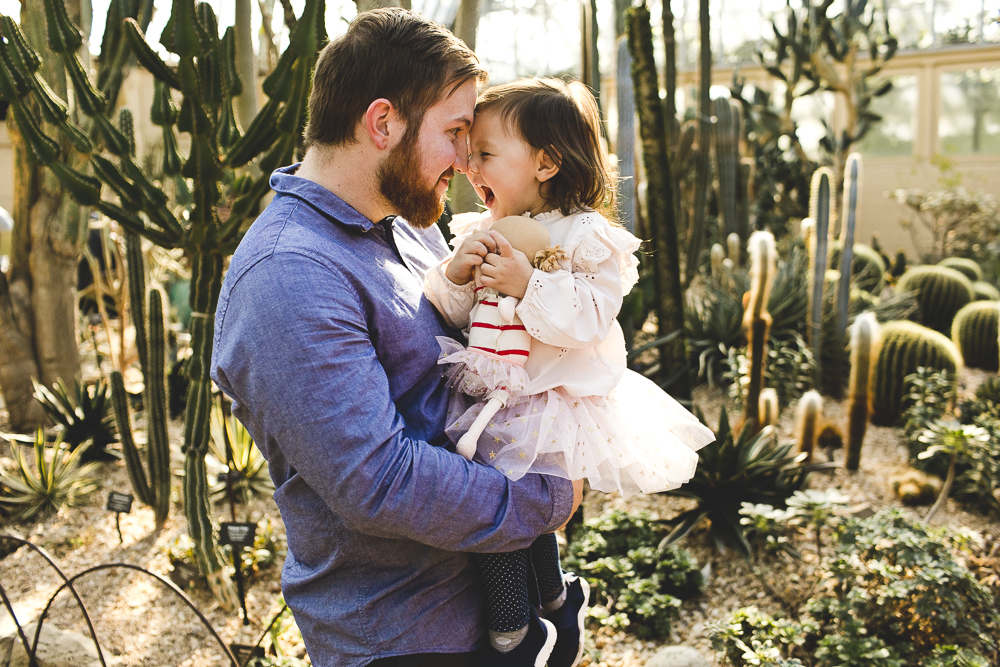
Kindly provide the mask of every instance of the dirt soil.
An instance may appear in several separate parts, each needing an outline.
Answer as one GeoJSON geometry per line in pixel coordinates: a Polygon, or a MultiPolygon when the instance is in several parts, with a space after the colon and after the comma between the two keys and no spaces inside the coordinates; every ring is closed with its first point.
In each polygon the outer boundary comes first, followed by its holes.
{"type": "MultiPolygon", "coordinates": [[[[130,570],[101,570],[78,580],[77,587],[94,620],[103,649],[127,666],[162,667],[215,667],[227,664],[213,637],[179,598],[152,578],[130,570]]],[[[47,550],[68,576],[99,564],[127,562],[166,576],[171,568],[167,556],[167,545],[186,530],[176,485],[171,517],[163,529],[156,532],[152,511],[135,503],[131,513],[120,516],[122,540],[120,544],[114,514],[103,509],[110,490],[131,491],[123,463],[105,463],[99,468],[103,486],[85,506],[63,509],[36,524],[4,524],[0,532],[14,531],[47,550]]],[[[702,566],[710,565],[710,576],[705,594],[682,605],[681,619],[667,640],[642,642],[624,633],[604,630],[589,633],[583,664],[598,667],[640,667],[662,646],[678,644],[693,646],[709,658],[713,655],[705,629],[708,622],[723,620],[736,609],[752,604],[772,613],[781,607],[767,589],[786,590],[797,566],[756,576],[752,565],[733,554],[718,554],[704,526],[694,531],[680,546],[691,551],[702,566]]],[[[870,426],[866,439],[859,472],[849,473],[842,468],[811,476],[811,488],[837,488],[850,497],[851,505],[878,508],[900,505],[893,494],[889,479],[906,465],[906,451],[898,429],[870,426]]],[[[190,597],[226,643],[255,644],[280,608],[280,566],[278,562],[247,582],[248,625],[243,625],[237,613],[219,610],[206,588],[191,589],[190,597]]],[[[23,617],[39,612],[62,582],[41,556],[23,548],[0,560],[0,584],[23,617]]],[[[666,519],[691,506],[691,501],[662,495],[633,497],[627,501],[588,491],[585,501],[585,517],[595,517],[607,508],[642,509],[666,519]]],[[[999,517],[969,513],[950,500],[933,522],[1000,536],[999,517]]],[[[65,591],[57,597],[48,619],[60,628],[88,632],[73,599],[65,591]]],[[[718,390],[700,387],[694,399],[714,426],[722,406],[734,407],[718,390]]],[[[237,520],[275,519],[280,530],[278,512],[270,498],[253,500],[249,508],[237,506],[237,520]]],[[[286,621],[279,642],[284,653],[304,657],[304,648],[293,622],[286,621]]],[[[988,374],[966,369],[960,377],[960,393],[969,394],[988,374]]],[[[842,425],[846,423],[845,404],[826,401],[825,418],[842,425]]],[[[782,417],[778,429],[783,439],[792,439],[792,415],[790,409],[782,417]]],[[[231,520],[227,503],[214,505],[217,520],[231,520]]],[[[182,469],[181,453],[175,450],[172,469],[182,469]]],[[[172,441],[180,441],[180,423],[172,424],[172,441]]],[[[5,430],[5,414],[0,413],[0,429],[5,430]]],[[[836,460],[842,462],[843,452],[836,452],[836,460]]]]}

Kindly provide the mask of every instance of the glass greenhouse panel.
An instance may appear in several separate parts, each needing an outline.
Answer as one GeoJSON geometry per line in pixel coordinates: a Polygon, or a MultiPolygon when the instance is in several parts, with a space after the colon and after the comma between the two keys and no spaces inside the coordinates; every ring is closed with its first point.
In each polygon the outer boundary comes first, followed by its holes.
{"type": "Polygon", "coordinates": [[[940,113],[938,127],[941,152],[948,155],[1000,154],[1000,66],[942,73],[940,85],[940,113]]]}
{"type": "Polygon", "coordinates": [[[918,83],[916,75],[894,76],[892,90],[884,96],[875,99],[871,105],[871,111],[881,116],[883,120],[874,124],[858,145],[858,149],[864,156],[879,157],[888,157],[909,156],[913,154],[914,138],[916,132],[918,93],[918,83]]]}

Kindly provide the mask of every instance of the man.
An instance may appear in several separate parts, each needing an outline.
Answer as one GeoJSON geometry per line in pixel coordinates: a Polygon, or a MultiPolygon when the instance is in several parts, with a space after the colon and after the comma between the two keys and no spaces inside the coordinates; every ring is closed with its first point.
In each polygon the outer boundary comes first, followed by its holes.
{"type": "Polygon", "coordinates": [[[465,552],[526,548],[536,536],[563,525],[579,503],[581,487],[562,479],[529,475],[513,484],[491,467],[470,463],[442,446],[447,391],[438,362],[437,335],[448,335],[431,305],[422,295],[424,272],[447,254],[446,244],[435,226],[450,178],[467,167],[466,135],[472,123],[477,86],[486,76],[472,52],[449,32],[403,9],[361,13],[343,37],[327,46],[317,61],[306,132],[307,153],[300,165],[277,170],[270,181],[277,196],[250,229],[233,258],[220,293],[212,377],[234,400],[234,409],[268,460],[289,542],[282,583],[314,666],[518,664],[506,655],[472,656],[485,643],[480,582],[465,552]]]}

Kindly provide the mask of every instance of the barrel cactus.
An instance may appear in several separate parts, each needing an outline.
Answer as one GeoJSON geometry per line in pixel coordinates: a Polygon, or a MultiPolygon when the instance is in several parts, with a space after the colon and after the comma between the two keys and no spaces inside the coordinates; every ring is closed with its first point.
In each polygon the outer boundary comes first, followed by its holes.
{"type": "Polygon", "coordinates": [[[947,267],[923,265],[911,268],[899,279],[897,292],[918,291],[917,299],[920,306],[920,324],[946,335],[950,333],[951,325],[955,315],[960,309],[973,300],[974,295],[971,281],[961,272],[947,267]]]}
{"type": "Polygon", "coordinates": [[[974,300],[979,301],[1000,301],[1000,290],[990,283],[983,281],[974,281],[972,285],[974,293],[974,300]]]}
{"type": "Polygon", "coordinates": [[[1000,302],[975,301],[967,305],[958,312],[954,320],[951,333],[953,342],[957,345],[967,366],[993,371],[1000,371],[1000,349],[998,349],[998,336],[1000,336],[1000,302]]]}
{"type": "Polygon", "coordinates": [[[882,326],[882,344],[875,363],[871,422],[877,425],[894,426],[901,416],[903,408],[902,404],[905,391],[905,378],[916,371],[919,366],[956,374],[962,363],[961,355],[952,341],[940,333],[914,322],[902,321],[893,321],[882,326]]]}
{"type": "Polygon", "coordinates": [[[983,271],[979,264],[972,259],[955,257],[949,257],[939,261],[938,266],[949,268],[959,271],[968,278],[972,282],[983,280],[983,271]]]}
{"type": "MultiPolygon", "coordinates": [[[[852,281],[857,287],[870,292],[876,289],[881,282],[887,270],[887,267],[881,255],[869,246],[861,243],[854,243],[853,248],[853,257],[851,265],[852,275],[852,281]]],[[[835,267],[840,266],[842,245],[839,240],[831,243],[831,265],[835,267]]]]}

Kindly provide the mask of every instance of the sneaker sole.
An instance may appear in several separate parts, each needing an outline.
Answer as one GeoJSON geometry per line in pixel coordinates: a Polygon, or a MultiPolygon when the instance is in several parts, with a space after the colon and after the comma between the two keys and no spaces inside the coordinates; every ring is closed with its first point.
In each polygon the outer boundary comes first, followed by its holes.
{"type": "Polygon", "coordinates": [[[584,631],[585,619],[589,604],[589,597],[590,589],[589,584],[585,578],[579,577],[578,579],[581,585],[584,598],[583,603],[578,614],[578,624],[580,635],[580,644],[577,655],[571,667],[575,667],[581,659],[584,647],[584,631]]]}
{"type": "Polygon", "coordinates": [[[548,659],[554,647],[556,640],[556,628],[549,620],[539,617],[539,619],[547,633],[545,641],[535,660],[534,667],[545,667],[548,659]]]}

